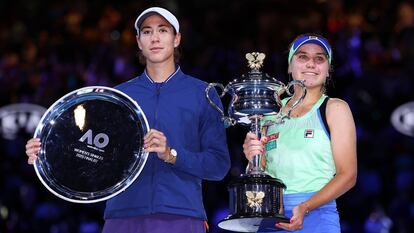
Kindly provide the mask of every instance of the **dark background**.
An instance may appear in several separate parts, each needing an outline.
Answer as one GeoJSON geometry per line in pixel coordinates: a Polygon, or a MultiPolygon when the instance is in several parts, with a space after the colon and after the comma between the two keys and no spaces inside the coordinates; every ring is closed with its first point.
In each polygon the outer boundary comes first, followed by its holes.
{"type": "MultiPolygon", "coordinates": [[[[114,86],[138,75],[143,71],[143,66],[139,65],[133,23],[140,12],[149,6],[163,6],[171,10],[179,18],[182,36],[180,65],[185,72],[208,82],[226,83],[248,71],[244,57],[246,52],[259,51],[267,55],[263,71],[286,83],[287,55],[288,44],[300,33],[315,32],[323,34],[333,46],[334,70],[327,94],[333,97],[341,98],[348,102],[353,112],[357,128],[358,152],[358,181],[354,188],[338,199],[338,204],[343,232],[412,232],[414,219],[413,184],[413,169],[414,139],[396,131],[390,123],[390,117],[395,108],[413,100],[414,40],[414,17],[412,1],[358,0],[289,0],[225,0],[195,1],[181,0],[159,1],[82,1],[76,0],[45,1],[0,0],[0,107],[20,103],[33,103],[47,108],[63,95],[80,87],[94,85],[114,86]]],[[[74,204],[61,200],[46,190],[37,177],[32,166],[27,165],[24,144],[34,133],[21,129],[15,138],[0,138],[0,233],[35,232],[65,233],[69,232],[90,233],[100,232],[103,222],[103,204],[74,204]]],[[[232,168],[226,178],[219,182],[204,182],[204,200],[209,220],[211,232],[221,232],[216,223],[228,214],[228,195],[226,186],[231,179],[243,172],[246,162],[243,156],[241,146],[247,129],[240,126],[227,129],[228,141],[232,159],[232,168]]],[[[1,127],[6,128],[4,121],[1,127]]]]}

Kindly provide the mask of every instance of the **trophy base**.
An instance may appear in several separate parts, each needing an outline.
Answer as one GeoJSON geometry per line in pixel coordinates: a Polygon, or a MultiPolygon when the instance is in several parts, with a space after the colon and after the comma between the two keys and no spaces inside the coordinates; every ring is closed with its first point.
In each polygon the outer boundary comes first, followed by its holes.
{"type": "Polygon", "coordinates": [[[253,174],[242,174],[231,182],[228,187],[229,191],[230,215],[219,222],[218,226],[222,229],[239,232],[256,232],[259,228],[274,231],[278,230],[275,226],[276,223],[281,222],[288,222],[291,220],[283,215],[283,189],[286,187],[281,181],[263,173],[253,174]]]}
{"type": "Polygon", "coordinates": [[[271,230],[277,231],[278,229],[274,225],[279,222],[284,222],[289,223],[290,219],[282,215],[276,214],[278,215],[266,217],[258,216],[249,216],[231,215],[224,219],[219,222],[218,225],[222,229],[231,231],[240,232],[257,232],[262,225],[262,229],[271,230]]]}

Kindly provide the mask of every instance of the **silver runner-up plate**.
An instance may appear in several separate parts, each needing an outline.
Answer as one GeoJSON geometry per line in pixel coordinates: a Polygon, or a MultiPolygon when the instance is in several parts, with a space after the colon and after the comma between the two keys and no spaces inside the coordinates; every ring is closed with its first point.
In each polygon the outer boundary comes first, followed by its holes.
{"type": "Polygon", "coordinates": [[[92,203],[106,200],[125,190],[138,177],[146,162],[148,155],[143,148],[143,139],[149,128],[147,120],[139,105],[132,99],[122,92],[112,88],[97,86],[92,86],[79,89],[69,93],[58,100],[46,111],[36,129],[34,137],[41,139],[41,148],[34,165],[35,170],[38,177],[46,188],[58,197],[71,202],[80,203],[92,203]]]}

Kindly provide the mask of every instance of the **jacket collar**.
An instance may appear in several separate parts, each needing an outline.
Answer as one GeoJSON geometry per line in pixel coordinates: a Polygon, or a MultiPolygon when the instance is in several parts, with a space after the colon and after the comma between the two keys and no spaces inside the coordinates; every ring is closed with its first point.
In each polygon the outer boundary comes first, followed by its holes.
{"type": "MultiPolygon", "coordinates": [[[[181,73],[181,69],[179,65],[177,65],[176,68],[175,72],[174,72],[163,82],[161,83],[166,83],[175,77],[178,76],[177,74],[181,73]]],[[[144,71],[144,76],[149,82],[153,84],[158,82],[156,82],[150,78],[146,71],[146,68],[144,71]]]]}

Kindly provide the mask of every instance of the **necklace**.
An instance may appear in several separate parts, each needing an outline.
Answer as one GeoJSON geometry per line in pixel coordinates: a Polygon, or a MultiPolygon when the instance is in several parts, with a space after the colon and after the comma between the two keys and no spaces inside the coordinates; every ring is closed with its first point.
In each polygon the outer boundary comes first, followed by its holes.
{"type": "MultiPolygon", "coordinates": [[[[301,117],[303,116],[311,110],[313,106],[317,103],[320,98],[320,96],[315,100],[313,100],[308,103],[299,103],[299,104],[296,108],[291,111],[291,117],[301,117]]],[[[284,110],[286,113],[286,109],[290,109],[291,108],[293,103],[295,103],[291,100],[289,100],[289,101],[285,107],[284,106],[284,110]]]]}

